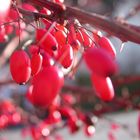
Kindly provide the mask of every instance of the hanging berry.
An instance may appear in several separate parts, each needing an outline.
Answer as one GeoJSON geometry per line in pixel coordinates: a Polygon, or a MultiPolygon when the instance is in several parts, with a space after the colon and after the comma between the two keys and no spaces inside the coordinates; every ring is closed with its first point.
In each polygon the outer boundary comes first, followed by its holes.
{"type": "Polygon", "coordinates": [[[109,101],[113,99],[115,92],[114,94],[114,89],[110,78],[108,77],[103,77],[93,73],[91,76],[91,78],[92,84],[95,90],[97,96],[101,99],[105,101],[109,101]]]}
{"type": "Polygon", "coordinates": [[[26,83],[29,79],[31,74],[31,64],[30,59],[27,53],[23,50],[16,50],[18,51],[14,51],[10,58],[10,70],[13,80],[15,80],[18,84],[22,84],[26,83]]]}
{"type": "Polygon", "coordinates": [[[58,44],[54,36],[50,33],[48,32],[47,34],[47,30],[43,29],[37,29],[36,34],[36,39],[39,43],[40,47],[50,54],[51,55],[53,55],[53,52],[57,50],[58,48],[58,44]]]}
{"type": "Polygon", "coordinates": [[[87,50],[84,54],[84,58],[86,63],[88,67],[91,71],[96,73],[100,75],[105,77],[110,76],[116,74],[116,73],[118,69],[116,61],[113,59],[112,58],[108,52],[105,49],[92,47],[88,49],[87,50]]]}
{"type": "Polygon", "coordinates": [[[72,47],[70,47],[72,46],[68,44],[63,46],[62,46],[60,50],[59,51],[58,57],[58,61],[60,61],[60,62],[64,68],[67,68],[71,66],[73,59],[74,56],[72,47]]]}
{"type": "Polygon", "coordinates": [[[106,37],[105,38],[104,36],[100,38],[98,42],[98,43],[100,47],[105,49],[107,52],[108,50],[108,52],[112,57],[113,58],[117,57],[116,56],[116,51],[113,45],[110,40],[106,37]]]}
{"type": "Polygon", "coordinates": [[[32,92],[33,96],[34,104],[37,106],[44,107],[46,108],[47,107],[53,102],[57,95],[63,85],[64,81],[63,77],[63,73],[58,68],[54,66],[49,66],[51,67],[46,67],[41,70],[38,74],[34,76],[33,81],[33,94],[32,92]]]}
{"type": "Polygon", "coordinates": [[[32,76],[37,74],[41,69],[43,59],[41,54],[40,56],[39,52],[38,54],[36,54],[32,55],[31,62],[31,72],[32,76]]]}

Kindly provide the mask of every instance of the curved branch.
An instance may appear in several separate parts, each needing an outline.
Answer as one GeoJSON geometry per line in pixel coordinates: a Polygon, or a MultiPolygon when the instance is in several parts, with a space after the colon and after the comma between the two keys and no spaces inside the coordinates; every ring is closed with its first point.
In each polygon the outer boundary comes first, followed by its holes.
{"type": "Polygon", "coordinates": [[[140,29],[138,26],[127,24],[129,23],[123,22],[119,22],[119,21],[114,19],[114,20],[108,18],[104,16],[98,15],[100,14],[91,13],[84,11],[80,9],[68,6],[67,5],[64,9],[63,6],[52,2],[41,0],[30,0],[30,2],[35,4],[38,5],[43,6],[52,10],[57,14],[58,14],[58,18],[68,19],[70,17],[77,18],[80,22],[85,23],[87,23],[104,31],[111,35],[115,36],[119,38],[123,41],[131,41],[140,44],[140,29]]]}
{"type": "Polygon", "coordinates": [[[81,22],[90,24],[91,25],[99,28],[100,29],[105,31],[106,32],[119,38],[123,41],[131,41],[140,44],[140,33],[138,32],[140,29],[139,27],[125,23],[121,22],[119,22],[116,20],[111,20],[108,18],[104,16],[99,15],[94,13],[89,13],[79,9],[71,7],[67,7],[66,12],[66,17],[69,17],[70,15],[76,18],[81,22]]]}

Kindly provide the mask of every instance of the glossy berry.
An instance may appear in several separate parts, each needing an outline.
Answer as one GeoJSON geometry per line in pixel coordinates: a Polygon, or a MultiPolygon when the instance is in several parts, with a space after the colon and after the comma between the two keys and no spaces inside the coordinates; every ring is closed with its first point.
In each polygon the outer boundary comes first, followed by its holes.
{"type": "Polygon", "coordinates": [[[70,44],[75,40],[77,39],[76,36],[75,28],[73,24],[70,24],[69,28],[69,32],[70,44]]]}
{"type": "Polygon", "coordinates": [[[68,29],[66,27],[62,25],[57,23],[55,28],[58,30],[64,31],[66,34],[68,31],[68,29]]]}
{"type": "Polygon", "coordinates": [[[51,11],[46,8],[43,7],[40,11],[40,13],[48,15],[51,15],[51,11]]]}
{"type": "Polygon", "coordinates": [[[54,36],[57,41],[59,45],[66,45],[66,37],[67,37],[65,32],[61,30],[58,30],[58,31],[54,33],[54,36]]]}
{"type": "Polygon", "coordinates": [[[54,65],[54,61],[50,55],[46,52],[44,52],[42,53],[43,59],[42,66],[45,67],[54,65]]]}
{"type": "Polygon", "coordinates": [[[75,39],[77,40],[73,40],[73,42],[71,44],[72,47],[74,52],[77,52],[80,48],[81,44],[80,44],[79,40],[75,39]]]}
{"type": "Polygon", "coordinates": [[[110,40],[106,37],[101,37],[98,42],[98,43],[100,47],[106,49],[104,50],[108,51],[109,55],[110,54],[114,59],[116,55],[116,51],[113,45],[110,40]]]}
{"type": "Polygon", "coordinates": [[[30,59],[28,55],[25,51],[21,50],[18,50],[14,52],[13,53],[10,58],[10,70],[13,80],[15,80],[18,84],[22,84],[27,82],[29,80],[31,73],[31,64],[30,59]]]}
{"type": "Polygon", "coordinates": [[[83,42],[84,47],[91,47],[92,44],[92,40],[90,39],[90,35],[86,32],[87,31],[81,28],[78,33],[77,36],[79,40],[79,42],[80,40],[82,44],[83,42]]]}
{"type": "Polygon", "coordinates": [[[57,67],[53,66],[49,66],[51,67],[46,67],[41,70],[38,74],[34,76],[33,81],[33,96],[34,104],[37,106],[43,107],[45,108],[49,106],[54,100],[58,94],[58,93],[61,89],[61,88],[63,85],[64,81],[63,76],[63,74],[57,67]]]}
{"type": "Polygon", "coordinates": [[[117,65],[113,58],[110,55],[105,49],[92,47],[93,48],[88,48],[86,52],[84,54],[84,58],[86,63],[88,67],[91,71],[96,73],[102,76],[107,77],[105,76],[110,76],[116,73],[117,71],[117,65]]]}
{"type": "Polygon", "coordinates": [[[98,44],[99,40],[102,36],[102,33],[98,30],[94,30],[92,34],[95,42],[98,44]]]}
{"type": "Polygon", "coordinates": [[[104,77],[94,74],[91,75],[92,84],[96,92],[96,95],[101,99],[105,101],[109,101],[113,99],[115,92],[114,94],[114,89],[110,78],[108,77],[104,77]]]}
{"type": "Polygon", "coordinates": [[[56,51],[58,47],[58,44],[54,36],[51,35],[51,33],[47,33],[46,34],[47,30],[41,29],[37,29],[36,34],[36,39],[39,43],[40,47],[50,54],[51,55],[53,55],[53,51],[56,51]]]}
{"type": "Polygon", "coordinates": [[[58,57],[58,61],[61,63],[64,68],[67,68],[71,66],[73,59],[74,56],[72,47],[70,47],[72,46],[68,44],[63,46],[62,47],[59,51],[58,57]]]}
{"type": "Polygon", "coordinates": [[[40,56],[39,52],[38,54],[36,54],[32,55],[31,62],[31,73],[32,75],[36,75],[41,69],[43,59],[41,54],[40,56]]]}

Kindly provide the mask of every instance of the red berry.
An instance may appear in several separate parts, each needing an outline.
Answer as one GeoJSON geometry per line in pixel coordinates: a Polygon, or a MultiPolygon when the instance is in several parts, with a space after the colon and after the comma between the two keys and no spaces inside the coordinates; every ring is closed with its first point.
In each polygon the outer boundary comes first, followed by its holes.
{"type": "Polygon", "coordinates": [[[68,120],[68,125],[70,129],[70,132],[73,133],[77,132],[80,128],[80,122],[77,118],[76,116],[75,118],[73,117],[68,120]]]}
{"type": "Polygon", "coordinates": [[[28,55],[25,51],[22,50],[18,50],[14,52],[13,53],[10,58],[10,69],[12,77],[18,84],[22,84],[27,82],[29,79],[31,74],[30,59],[28,55]]]}
{"type": "Polygon", "coordinates": [[[13,26],[9,24],[10,25],[6,25],[5,28],[5,32],[8,36],[10,34],[14,31],[14,27],[13,26]]]}
{"type": "Polygon", "coordinates": [[[74,40],[73,41],[71,44],[72,47],[74,51],[78,51],[81,45],[78,39],[74,40]]]}
{"type": "Polygon", "coordinates": [[[91,71],[96,73],[105,77],[108,76],[110,76],[116,73],[117,71],[117,66],[116,62],[112,58],[105,49],[92,47],[93,48],[88,48],[84,55],[84,58],[86,63],[88,67],[91,71]]]}
{"type": "Polygon", "coordinates": [[[41,70],[38,74],[34,76],[33,83],[33,96],[34,104],[37,106],[44,107],[48,107],[54,100],[58,94],[58,93],[61,89],[61,88],[63,85],[64,81],[63,76],[63,74],[57,67],[53,66],[49,66],[51,67],[46,67],[41,70]]]}
{"type": "Polygon", "coordinates": [[[43,52],[42,57],[43,55],[43,59],[42,66],[45,67],[54,65],[54,61],[50,55],[46,52],[43,52]]]}
{"type": "Polygon", "coordinates": [[[77,35],[77,40],[78,38],[80,42],[83,43],[84,47],[91,47],[92,43],[92,40],[90,39],[90,35],[86,32],[87,31],[81,28],[78,32],[77,35]]]}
{"type": "Polygon", "coordinates": [[[104,78],[106,77],[102,77],[98,75],[94,74],[91,75],[92,84],[95,89],[97,96],[101,99],[105,101],[109,101],[113,99],[115,92],[114,94],[114,89],[110,78],[108,77],[104,78]]]}
{"type": "Polygon", "coordinates": [[[40,11],[40,13],[47,15],[51,15],[51,11],[46,8],[43,7],[40,11]]]}
{"type": "Polygon", "coordinates": [[[31,85],[28,89],[26,93],[26,97],[29,102],[33,103],[33,97],[32,93],[33,89],[33,85],[31,85]]]}
{"type": "Polygon", "coordinates": [[[39,52],[39,47],[36,45],[30,45],[29,48],[29,52],[31,55],[36,54],[39,52]]]}
{"type": "Polygon", "coordinates": [[[100,47],[106,49],[104,50],[108,51],[109,55],[110,54],[114,59],[116,55],[116,51],[113,45],[110,40],[106,37],[101,37],[98,42],[98,43],[100,47]]]}
{"type": "Polygon", "coordinates": [[[12,9],[10,9],[8,17],[12,20],[16,20],[20,17],[19,16],[16,10],[12,9]]]}
{"type": "Polygon", "coordinates": [[[36,38],[39,43],[40,47],[50,54],[51,56],[53,53],[53,51],[56,51],[58,47],[58,44],[54,36],[53,37],[50,33],[46,33],[47,31],[48,30],[41,29],[37,29],[36,34],[36,38]]]}
{"type": "Polygon", "coordinates": [[[16,125],[20,123],[21,121],[21,117],[20,113],[16,112],[13,113],[13,114],[9,116],[9,123],[12,125],[16,125]]]}
{"type": "Polygon", "coordinates": [[[2,101],[0,104],[0,111],[3,113],[11,113],[15,112],[16,109],[12,101],[10,100],[4,100],[6,101],[2,101]]]}
{"type": "Polygon", "coordinates": [[[55,28],[58,30],[64,31],[66,34],[68,31],[66,27],[62,25],[57,23],[55,28]]]}
{"type": "Polygon", "coordinates": [[[99,39],[102,37],[102,33],[98,30],[94,30],[93,33],[93,37],[95,42],[98,44],[99,39]]]}
{"type": "Polygon", "coordinates": [[[66,106],[62,106],[64,107],[60,107],[59,110],[63,118],[68,118],[69,119],[73,117],[75,118],[76,117],[76,113],[75,110],[70,107],[66,106]]]}
{"type": "Polygon", "coordinates": [[[75,28],[73,24],[70,24],[69,29],[69,34],[68,35],[69,39],[69,43],[72,44],[73,41],[77,39],[76,36],[75,28]]]}
{"type": "Polygon", "coordinates": [[[38,12],[36,8],[32,5],[27,3],[22,3],[22,8],[29,11],[34,12],[38,12]]]}
{"type": "Polygon", "coordinates": [[[32,75],[36,75],[41,69],[43,58],[42,60],[42,55],[40,55],[39,53],[37,54],[32,55],[31,62],[31,73],[32,75]]]}
{"type": "Polygon", "coordinates": [[[57,41],[59,45],[65,45],[66,43],[66,35],[64,31],[60,30],[58,30],[58,31],[54,33],[54,36],[57,41]]]}
{"type": "Polygon", "coordinates": [[[65,94],[63,94],[62,98],[65,104],[71,105],[75,103],[77,101],[75,99],[71,94],[67,93],[65,94]]]}
{"type": "Polygon", "coordinates": [[[64,68],[67,68],[71,66],[73,59],[74,56],[72,47],[70,47],[72,46],[68,44],[63,46],[62,47],[59,51],[58,58],[58,59],[64,68]]]}
{"type": "Polygon", "coordinates": [[[3,115],[0,116],[0,129],[2,129],[8,125],[8,120],[9,122],[8,117],[8,116],[3,114],[3,115]]]}

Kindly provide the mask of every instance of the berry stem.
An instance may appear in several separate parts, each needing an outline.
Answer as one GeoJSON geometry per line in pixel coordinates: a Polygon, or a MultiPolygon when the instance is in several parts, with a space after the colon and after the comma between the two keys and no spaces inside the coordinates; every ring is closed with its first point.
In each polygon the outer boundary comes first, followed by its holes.
{"type": "Polygon", "coordinates": [[[62,6],[58,4],[49,1],[39,0],[31,0],[30,2],[40,6],[45,6],[45,7],[50,9],[51,6],[51,11],[52,9],[55,13],[59,11],[59,14],[55,15],[54,17],[36,13],[32,12],[28,12],[24,10],[24,11],[20,9],[19,11],[22,12],[24,12],[24,14],[27,14],[46,18],[54,21],[56,18],[60,19],[60,18],[64,20],[67,19],[72,16],[72,17],[76,18],[82,23],[87,23],[104,31],[111,35],[115,36],[119,38],[123,41],[131,41],[140,44],[140,32],[139,34],[140,29],[139,26],[132,25],[128,23],[123,21],[124,22],[119,21],[114,19],[114,20],[108,18],[108,17],[93,13],[90,13],[80,9],[68,6],[65,7],[67,8],[62,8],[62,6]]]}

